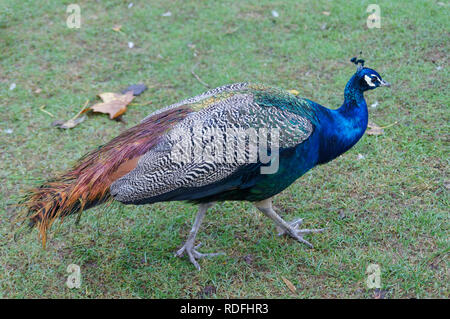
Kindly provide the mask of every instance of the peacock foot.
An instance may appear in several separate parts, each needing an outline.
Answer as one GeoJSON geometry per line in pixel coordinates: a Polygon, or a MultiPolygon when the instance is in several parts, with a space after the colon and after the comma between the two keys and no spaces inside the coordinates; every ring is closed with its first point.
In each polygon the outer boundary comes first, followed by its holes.
{"type": "Polygon", "coordinates": [[[325,228],[319,229],[299,229],[299,226],[303,223],[303,219],[299,217],[299,219],[293,221],[289,223],[289,225],[287,228],[283,229],[281,227],[277,227],[279,231],[278,234],[280,236],[284,235],[288,235],[311,248],[313,248],[313,245],[302,237],[305,234],[315,233],[319,233],[324,232],[325,228]]]}
{"type": "Polygon", "coordinates": [[[202,244],[200,243],[194,247],[193,242],[187,241],[175,254],[175,256],[180,257],[182,257],[186,252],[192,264],[200,271],[200,266],[196,260],[201,258],[208,257],[213,257],[221,255],[225,255],[225,253],[224,252],[212,253],[201,253],[196,250],[201,247],[202,244]]]}

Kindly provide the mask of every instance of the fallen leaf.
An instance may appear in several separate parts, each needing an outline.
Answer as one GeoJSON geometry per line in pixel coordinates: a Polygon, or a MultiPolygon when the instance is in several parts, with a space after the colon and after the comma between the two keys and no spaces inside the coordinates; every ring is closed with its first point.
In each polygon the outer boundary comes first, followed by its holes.
{"type": "Polygon", "coordinates": [[[141,94],[146,90],[147,90],[147,86],[143,84],[134,84],[136,85],[131,85],[122,91],[122,94],[127,94],[125,93],[132,91],[134,96],[137,96],[141,94]]]}
{"type": "Polygon", "coordinates": [[[288,92],[294,95],[298,95],[299,93],[300,92],[294,89],[291,90],[288,90],[288,92]]]}
{"type": "Polygon", "coordinates": [[[115,25],[112,29],[112,30],[117,32],[121,32],[122,25],[115,25]]]}
{"type": "Polygon", "coordinates": [[[321,13],[327,16],[331,15],[330,14],[330,12],[326,11],[324,11],[321,13]]]}
{"type": "Polygon", "coordinates": [[[379,126],[376,124],[372,122],[369,122],[368,125],[368,130],[366,132],[367,135],[382,135],[384,133],[384,129],[379,126]]]}
{"type": "MultiPolygon", "coordinates": [[[[86,112],[89,108],[86,108],[89,102],[87,99],[85,103],[79,112],[73,117],[67,121],[57,120],[51,123],[51,125],[59,128],[66,129],[72,128],[74,127],[85,120],[86,116],[80,117],[80,115],[86,112]]],[[[44,105],[39,108],[44,112],[51,114],[43,109],[46,106],[44,105]]]]}
{"type": "Polygon", "coordinates": [[[281,277],[284,282],[291,292],[294,293],[296,292],[296,287],[292,284],[293,283],[284,277],[281,277]]]}
{"type": "Polygon", "coordinates": [[[127,109],[127,105],[133,100],[134,96],[132,91],[129,91],[125,94],[112,93],[110,92],[102,93],[98,95],[103,101],[102,103],[98,103],[83,111],[83,113],[89,110],[102,113],[109,114],[110,119],[114,119],[125,113],[127,109]]]}
{"type": "Polygon", "coordinates": [[[52,122],[51,126],[55,126],[62,129],[69,129],[74,127],[85,120],[86,118],[86,116],[81,116],[83,117],[73,118],[65,122],[59,120],[52,122]]]}

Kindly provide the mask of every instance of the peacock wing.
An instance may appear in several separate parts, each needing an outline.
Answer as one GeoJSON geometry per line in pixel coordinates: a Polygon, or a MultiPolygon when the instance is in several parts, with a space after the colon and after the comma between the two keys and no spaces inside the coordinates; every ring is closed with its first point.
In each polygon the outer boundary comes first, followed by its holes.
{"type": "Polygon", "coordinates": [[[145,203],[166,200],[189,199],[213,195],[231,188],[248,187],[246,176],[253,175],[262,164],[259,149],[263,143],[270,150],[277,148],[284,149],[294,147],[308,139],[314,129],[316,118],[308,102],[285,91],[251,84],[243,83],[232,86],[224,86],[164,109],[190,106],[193,112],[167,132],[158,144],[139,159],[137,166],[129,173],[111,184],[111,192],[117,200],[127,203],[145,203]],[[230,181],[229,177],[238,172],[244,172],[244,176],[235,176],[230,181]]]}

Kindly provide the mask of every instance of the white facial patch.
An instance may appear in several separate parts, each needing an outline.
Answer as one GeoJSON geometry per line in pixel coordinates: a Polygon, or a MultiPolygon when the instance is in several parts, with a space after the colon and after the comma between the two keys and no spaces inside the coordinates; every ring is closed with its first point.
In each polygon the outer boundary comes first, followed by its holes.
{"type": "Polygon", "coordinates": [[[373,87],[377,86],[373,83],[372,82],[371,77],[370,77],[366,75],[365,74],[364,78],[366,82],[369,86],[373,87]]]}

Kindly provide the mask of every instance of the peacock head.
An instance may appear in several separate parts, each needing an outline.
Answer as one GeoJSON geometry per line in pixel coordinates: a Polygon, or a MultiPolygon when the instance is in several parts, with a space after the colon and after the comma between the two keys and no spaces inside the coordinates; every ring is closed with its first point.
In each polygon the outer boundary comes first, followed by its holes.
{"type": "Polygon", "coordinates": [[[390,83],[384,81],[378,72],[372,69],[364,67],[364,60],[354,57],[350,61],[357,65],[357,71],[355,74],[355,79],[357,84],[359,88],[363,91],[371,90],[381,86],[390,87],[390,83]]]}

